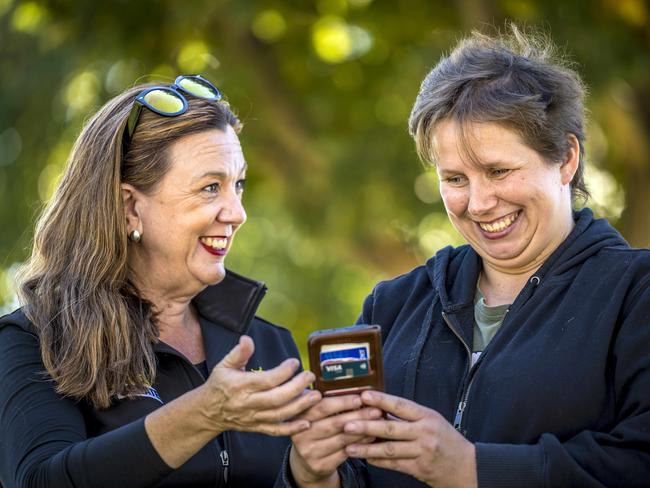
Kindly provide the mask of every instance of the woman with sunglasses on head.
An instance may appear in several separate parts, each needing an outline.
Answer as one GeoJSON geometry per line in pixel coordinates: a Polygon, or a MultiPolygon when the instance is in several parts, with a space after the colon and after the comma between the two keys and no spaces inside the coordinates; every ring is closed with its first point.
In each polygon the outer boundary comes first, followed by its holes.
{"type": "Polygon", "coordinates": [[[572,201],[584,194],[584,91],[578,74],[551,58],[552,46],[543,39],[529,38],[514,27],[511,36],[493,38],[477,33],[464,40],[425,77],[411,114],[409,128],[422,158],[436,167],[443,204],[451,222],[469,244],[441,249],[426,264],[398,278],[378,284],[364,303],[360,323],[382,325],[386,393],[363,391],[358,403],[385,411],[388,419],[349,420],[340,415],[326,416],[325,399],[304,414],[312,428],[294,435],[288,470],[282,473],[283,484],[307,487],[557,487],[650,486],[650,250],[632,249],[606,219],[595,219],[590,209],[573,210],[572,201]],[[377,437],[376,443],[362,444],[350,439],[354,434],[377,437]]]}
{"type": "Polygon", "coordinates": [[[19,291],[23,307],[0,320],[0,485],[7,487],[272,486],[290,435],[309,427],[308,421],[291,419],[320,399],[318,392],[303,393],[314,377],[310,372],[299,373],[298,351],[288,331],[252,316],[265,289],[262,284],[226,271],[223,264],[237,230],[247,219],[241,202],[247,167],[237,135],[242,126],[216,88],[200,76],[180,77],[172,87],[137,87],[124,92],[103,106],[81,131],[56,192],[38,221],[31,258],[22,269],[19,291]]]}

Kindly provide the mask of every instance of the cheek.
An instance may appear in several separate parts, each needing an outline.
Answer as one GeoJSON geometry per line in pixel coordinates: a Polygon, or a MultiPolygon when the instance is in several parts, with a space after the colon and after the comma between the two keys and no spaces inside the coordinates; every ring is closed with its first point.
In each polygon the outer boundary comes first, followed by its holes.
{"type": "Polygon", "coordinates": [[[459,217],[463,215],[467,208],[468,199],[465,191],[453,189],[441,189],[441,196],[446,210],[448,214],[459,217]]]}

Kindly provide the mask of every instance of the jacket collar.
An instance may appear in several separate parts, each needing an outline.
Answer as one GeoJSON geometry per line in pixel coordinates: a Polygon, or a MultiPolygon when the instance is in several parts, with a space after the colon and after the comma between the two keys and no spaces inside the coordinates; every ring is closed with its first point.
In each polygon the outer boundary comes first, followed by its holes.
{"type": "Polygon", "coordinates": [[[241,335],[247,332],[260,302],[266,294],[267,288],[263,282],[256,281],[227,270],[225,278],[217,285],[209,286],[194,298],[193,302],[201,316],[217,325],[241,335]]]}

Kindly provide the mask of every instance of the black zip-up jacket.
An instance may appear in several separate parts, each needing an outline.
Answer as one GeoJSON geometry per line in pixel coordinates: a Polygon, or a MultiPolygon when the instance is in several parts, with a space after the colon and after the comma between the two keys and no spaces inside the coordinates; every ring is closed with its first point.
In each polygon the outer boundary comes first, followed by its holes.
{"type": "MultiPolygon", "coordinates": [[[[100,410],[58,395],[42,374],[45,369],[41,359],[36,331],[23,312],[19,310],[0,319],[0,485],[6,487],[173,487],[257,487],[272,486],[280,467],[283,453],[289,443],[289,438],[271,437],[259,434],[228,431],[211,441],[176,471],[167,466],[154,449],[144,429],[144,416],[203,383],[204,377],[186,358],[164,343],[155,344],[157,367],[155,383],[148,393],[132,399],[116,399],[108,409],[100,410]]],[[[254,317],[254,312],[266,289],[264,285],[228,272],[226,279],[218,285],[207,288],[193,300],[199,312],[208,370],[212,369],[238,341],[243,332],[250,335],[256,344],[255,353],[247,365],[248,369],[270,369],[289,357],[300,357],[289,331],[254,317]]]]}
{"type": "MultiPolygon", "coordinates": [[[[426,265],[398,278],[378,284],[365,302],[359,322],[382,325],[386,391],[438,411],[476,446],[478,483],[480,487],[555,487],[650,486],[650,250],[633,250],[605,220],[595,220],[588,208],[577,213],[575,229],[526,284],[510,308],[501,327],[474,366],[470,369],[474,313],[474,293],[482,262],[470,246],[442,249],[426,265]]],[[[414,487],[425,486],[413,477],[356,462],[348,462],[339,469],[345,487],[414,487]]],[[[283,477],[277,486],[291,485],[285,465],[283,477]]]]}

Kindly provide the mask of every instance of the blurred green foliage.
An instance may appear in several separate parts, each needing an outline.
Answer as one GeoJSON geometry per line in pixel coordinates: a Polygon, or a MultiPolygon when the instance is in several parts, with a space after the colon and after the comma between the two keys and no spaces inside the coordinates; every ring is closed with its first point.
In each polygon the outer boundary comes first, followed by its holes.
{"type": "Polygon", "coordinates": [[[590,205],[611,220],[634,245],[647,246],[650,242],[650,191],[649,135],[650,119],[650,10],[645,0],[601,0],[573,2],[562,0],[405,0],[398,2],[364,0],[256,1],[196,0],[28,1],[0,0],[0,294],[0,305],[5,312],[15,305],[12,274],[29,251],[34,218],[56,183],[72,143],[86,118],[107,99],[134,83],[152,79],[169,81],[178,74],[199,72],[220,86],[245,123],[242,139],[250,170],[245,202],[249,215],[227,263],[232,269],[267,282],[271,291],[261,307],[261,315],[291,328],[300,346],[313,329],[351,324],[355,320],[363,299],[375,282],[409,270],[444,245],[463,242],[448,224],[436,187],[436,176],[421,166],[406,130],[407,117],[423,76],[462,35],[488,24],[502,25],[508,19],[547,31],[571,56],[591,89],[588,178],[594,198],[590,205]]]}

